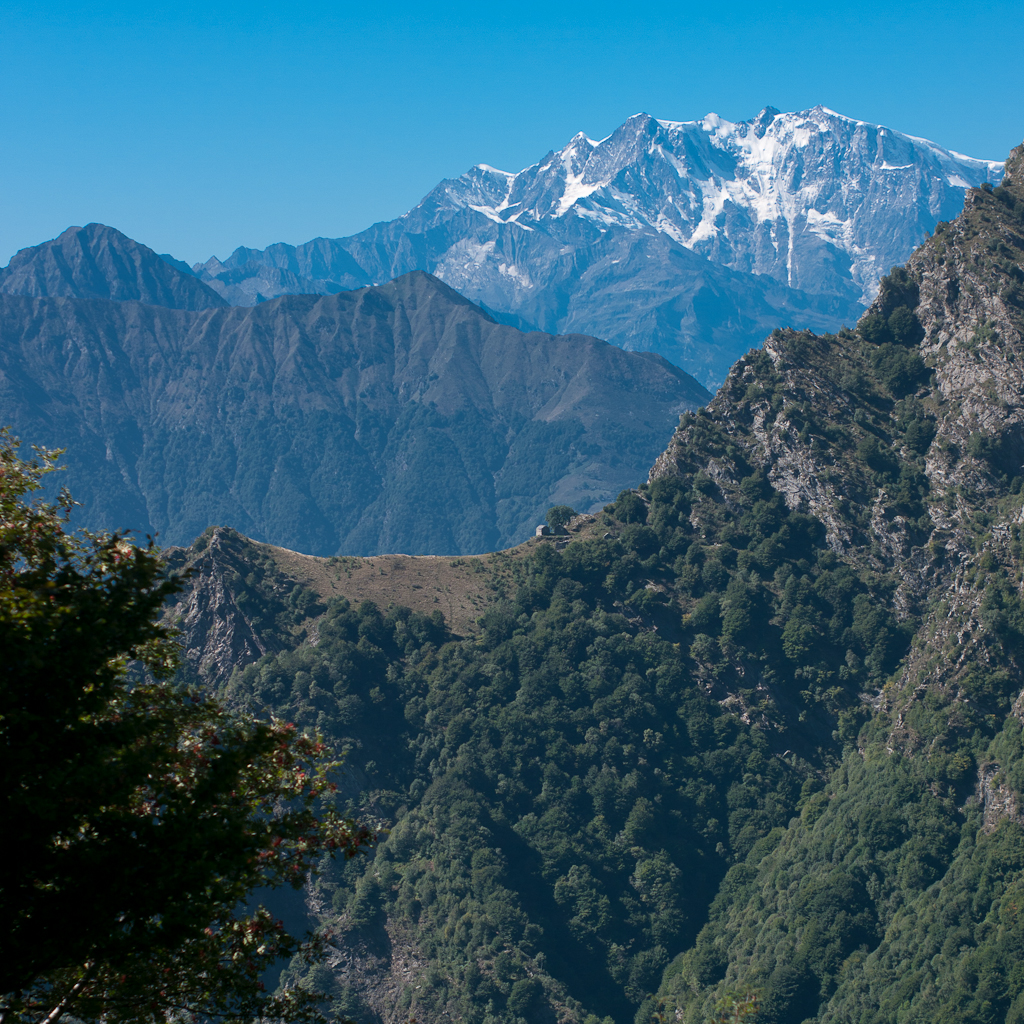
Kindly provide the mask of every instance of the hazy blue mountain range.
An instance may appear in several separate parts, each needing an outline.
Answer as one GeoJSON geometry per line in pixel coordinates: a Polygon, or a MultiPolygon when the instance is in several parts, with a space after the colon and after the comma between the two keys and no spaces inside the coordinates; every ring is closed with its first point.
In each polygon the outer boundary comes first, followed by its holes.
{"type": "Polygon", "coordinates": [[[100,224],[90,224],[84,227],[70,227],[56,239],[19,251],[0,273],[0,294],[42,297],[59,297],[132,301],[186,310],[222,307],[229,304],[219,294],[196,278],[187,265],[168,256],[160,256],[116,230],[100,224]]]}
{"type": "Polygon", "coordinates": [[[28,442],[68,448],[66,481],[83,505],[80,522],[90,527],[159,530],[163,543],[186,543],[211,524],[229,524],[259,539],[316,554],[398,551],[453,554],[490,550],[522,540],[550,505],[600,506],[649,465],[672,432],[682,411],[704,404],[711,395],[684,372],[654,354],[628,353],[591,337],[526,334],[500,323],[435,278],[418,271],[386,285],[328,296],[289,296],[254,307],[229,308],[206,286],[113,229],[92,225],[20,254],[1,282],[8,292],[20,283],[83,298],[0,294],[0,421],[28,442]],[[208,294],[208,309],[193,309],[208,294]]]}
{"type": "Polygon", "coordinates": [[[427,270],[500,317],[555,333],[585,332],[628,349],[658,351],[711,387],[722,381],[730,365],[777,325],[823,330],[854,322],[873,297],[882,274],[904,259],[937,223],[961,211],[965,187],[1001,180],[1002,164],[964,156],[887,128],[851,119],[820,107],[785,115],[769,107],[751,121],[733,123],[711,114],[697,122],[672,122],[637,114],[597,143],[578,133],[564,148],[516,174],[479,164],[457,179],[443,181],[406,215],[343,239],[318,238],[299,246],[280,244],[261,250],[239,248],[224,261],[214,258],[194,268],[199,277],[233,304],[253,304],[284,293],[329,293],[386,280],[415,269],[427,270]]]}

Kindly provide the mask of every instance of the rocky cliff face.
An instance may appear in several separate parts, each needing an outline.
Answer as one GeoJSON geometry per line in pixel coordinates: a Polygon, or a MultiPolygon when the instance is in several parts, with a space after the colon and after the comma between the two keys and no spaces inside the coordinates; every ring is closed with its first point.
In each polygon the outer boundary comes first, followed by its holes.
{"type": "MultiPolygon", "coordinates": [[[[802,815],[735,871],[730,899],[716,908],[697,942],[667,970],[656,1009],[687,1021],[704,1020],[730,989],[760,1003],[760,1019],[890,1019],[894,1012],[951,1021],[980,1020],[985,998],[996,1020],[1014,1019],[1023,999],[1019,986],[994,981],[1020,954],[1017,927],[989,936],[983,923],[998,920],[1020,885],[1021,746],[1024,663],[1021,549],[1024,475],[1024,146],[1011,153],[1002,187],[970,191],[962,215],[944,224],[883,285],[857,330],[826,338],[778,331],[758,355],[739,362],[704,417],[688,417],[652,473],[652,481],[703,470],[729,502],[746,464],[760,466],[792,508],[810,511],[823,525],[838,560],[879,583],[909,643],[906,655],[879,685],[865,687],[861,713],[841,717],[836,735],[846,752],[819,796],[805,802],[802,815]],[[968,938],[955,950],[948,941],[953,926],[968,938]],[[829,900],[842,891],[843,913],[829,900]]],[[[868,667],[848,657],[849,679],[868,667]]]]}
{"type": "MultiPolygon", "coordinates": [[[[188,571],[188,582],[180,596],[169,603],[165,618],[177,630],[187,675],[205,683],[229,679],[233,671],[250,665],[267,653],[280,650],[291,638],[291,624],[287,602],[298,584],[284,575],[262,547],[228,528],[213,528],[205,533],[189,548],[170,547],[165,551],[169,568],[176,573],[188,571]],[[284,613],[287,620],[279,630],[277,619],[284,613]]],[[[297,633],[294,642],[303,634],[297,633]]]]}
{"type": "Polygon", "coordinates": [[[958,214],[966,187],[999,180],[1002,165],[951,153],[931,143],[818,108],[784,115],[769,107],[750,122],[731,123],[713,114],[694,122],[666,122],[638,113],[600,142],[579,134],[564,148],[514,175],[480,164],[458,178],[442,182],[410,213],[351,237],[257,250],[239,249],[223,262],[212,258],[195,271],[231,302],[245,303],[285,292],[325,292],[381,281],[416,268],[429,271],[498,314],[515,316],[546,331],[591,333],[626,348],[660,352],[711,387],[720,383],[732,362],[780,324],[823,331],[854,322],[888,268],[905,259],[937,221],[958,214]]]}
{"type": "Polygon", "coordinates": [[[175,309],[196,310],[226,306],[225,300],[191,273],[186,266],[161,256],[113,228],[93,223],[83,228],[70,227],[55,240],[19,251],[0,273],[0,294],[40,297],[58,297],[138,302],[175,309]]]}
{"type": "Polygon", "coordinates": [[[0,295],[0,410],[24,440],[67,448],[68,482],[83,506],[80,522],[92,527],[158,530],[164,542],[187,543],[210,525],[227,523],[260,539],[314,554],[395,552],[456,554],[493,550],[526,537],[552,503],[587,508],[608,500],[648,465],[683,412],[706,401],[709,394],[684,372],[650,354],[631,354],[592,338],[526,334],[495,322],[482,310],[426,274],[416,273],[389,285],[326,297],[289,297],[254,307],[191,311],[130,302],[0,295]]]}
{"type": "MultiPolygon", "coordinates": [[[[1004,519],[988,540],[1005,559],[1010,528],[1020,520],[1009,487],[1018,488],[1024,471],[1024,171],[1020,148],[1011,154],[1004,186],[970,191],[963,213],[951,223],[941,222],[936,233],[888,278],[856,331],[824,337],[777,331],[764,344],[764,357],[741,360],[707,413],[713,422],[725,424],[734,444],[765,471],[791,507],[809,510],[826,526],[830,544],[837,553],[894,574],[899,583],[893,599],[899,609],[918,608],[935,594],[977,594],[963,583],[978,557],[977,516],[1004,519]],[[899,496],[901,480],[914,465],[927,498],[920,516],[908,516],[899,496]]],[[[653,467],[651,480],[675,473],[699,452],[700,420],[689,419],[653,467]]],[[[708,460],[703,468],[727,488],[738,481],[728,460],[708,460]]]]}

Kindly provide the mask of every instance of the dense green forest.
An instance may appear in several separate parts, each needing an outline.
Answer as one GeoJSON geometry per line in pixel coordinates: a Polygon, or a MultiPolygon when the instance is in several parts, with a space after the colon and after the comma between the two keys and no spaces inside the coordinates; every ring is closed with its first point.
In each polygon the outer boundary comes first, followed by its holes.
{"type": "Polygon", "coordinates": [[[855,701],[856,679],[843,660],[849,647],[825,639],[817,645],[820,662],[790,711],[794,723],[778,735],[751,722],[774,718],[769,695],[735,685],[749,660],[778,680],[793,678],[796,645],[789,623],[825,614],[860,659],[883,671],[906,643],[892,617],[855,611],[851,597],[869,588],[837,566],[814,519],[789,511],[758,473],[745,481],[751,508],[737,515],[682,481],[658,481],[644,497],[626,491],[598,526],[560,552],[543,542],[513,567],[516,585],[482,616],[479,636],[449,641],[441,621],[403,610],[333,601],[319,618],[317,643],[267,657],[234,676],[222,696],[251,708],[270,709],[347,745],[360,792],[353,794],[353,809],[372,808],[392,825],[374,857],[318,881],[336,928],[372,933],[384,916],[432,960],[429,984],[407,996],[409,1013],[446,1012],[465,1020],[543,1019],[552,1001],[600,1017],[628,1020],[654,991],[672,954],[692,943],[725,871],[784,825],[816,788],[834,745],[831,736],[843,709],[855,701]],[[694,503],[721,525],[705,541],[689,523],[694,503]],[[687,611],[682,619],[662,588],[685,580],[687,611]],[[768,583],[735,565],[752,544],[768,583]],[[757,637],[754,625],[770,607],[781,620],[768,637],[757,637]],[[735,706],[723,706],[712,694],[717,687],[738,690],[735,706]],[[782,752],[802,738],[802,753],[782,752]]]}
{"type": "Polygon", "coordinates": [[[829,337],[781,330],[738,363],[709,407],[686,415],[647,482],[595,516],[573,519],[568,543],[549,537],[483,562],[492,598],[467,636],[455,636],[440,615],[324,597],[275,568],[272,554],[233,535],[240,566],[225,581],[266,653],[216,683],[228,702],[320,730],[348,753],[344,809],[375,815],[386,831],[373,855],[324,871],[308,895],[307,908],[331,936],[331,957],[313,970],[288,969],[286,982],[332,990],[335,1010],[362,1020],[701,1022],[740,1012],[764,1022],[1015,1021],[1024,1017],[1018,910],[1024,882],[1021,674],[1024,610],[1020,597],[1024,467],[1024,167],[1016,150],[1003,187],[970,192],[965,211],[883,282],[878,300],[856,328],[829,337]]]}
{"type": "MultiPolygon", "coordinates": [[[[962,218],[939,229],[908,264],[885,280],[875,306],[853,332],[827,339],[780,335],[765,345],[773,364],[767,373],[736,370],[730,381],[733,403],[741,386],[761,426],[782,418],[802,464],[780,474],[814,506],[853,571],[882,570],[908,646],[896,672],[891,664],[870,683],[838,732],[844,755],[824,787],[805,802],[798,818],[729,870],[696,942],[667,969],[655,1008],[679,1020],[704,1021],[725,991],[756,992],[759,1022],[1018,1021],[1024,1014],[1018,905],[1024,866],[1019,795],[1022,791],[1021,657],[1024,653],[1024,606],[1021,601],[1021,339],[1024,326],[1024,201],[1021,148],[1012,155],[1005,187],[972,192],[962,218]]],[[[683,431],[668,462],[684,463],[698,434],[683,431]]]]}
{"type": "MultiPolygon", "coordinates": [[[[318,612],[315,641],[271,655],[235,674],[221,694],[231,703],[288,717],[347,746],[352,767],[351,811],[371,809],[392,827],[374,856],[318,880],[323,920],[356,944],[380,942],[383,921],[431,961],[425,984],[402,993],[408,1013],[473,1020],[545,1019],[558,1011],[627,1021],[649,1003],[673,954],[693,944],[729,865],[764,854],[793,815],[811,800],[842,749],[838,737],[856,727],[859,689],[883,679],[907,648],[908,632],[884,606],[890,583],[879,574],[853,572],[828,548],[820,521],[790,510],[759,469],[748,465],[730,502],[704,472],[661,478],[639,492],[627,491],[561,552],[543,540],[510,564],[508,579],[470,639],[450,638],[440,618],[337,599],[321,609],[301,586],[272,603],[267,578],[253,574],[238,599],[284,630],[318,612]]],[[[359,1017],[358,990],[332,979],[340,1004],[359,1017]]],[[[308,983],[324,984],[323,970],[308,983]]]]}

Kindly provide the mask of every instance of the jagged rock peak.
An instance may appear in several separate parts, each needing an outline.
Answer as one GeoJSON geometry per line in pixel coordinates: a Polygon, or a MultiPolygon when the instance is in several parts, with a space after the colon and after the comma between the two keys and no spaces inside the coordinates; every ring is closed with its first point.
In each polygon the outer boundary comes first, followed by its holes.
{"type": "Polygon", "coordinates": [[[766,132],[768,127],[774,119],[782,112],[773,106],[766,106],[751,123],[755,135],[759,138],[763,138],[766,132]]]}
{"type": "Polygon", "coordinates": [[[272,635],[259,627],[259,612],[253,611],[253,600],[243,609],[236,593],[240,579],[256,577],[250,589],[260,595],[259,611],[266,605],[287,596],[290,586],[280,573],[268,570],[269,559],[261,558],[262,546],[229,528],[215,527],[208,530],[188,548],[168,547],[164,553],[172,571],[190,573],[189,586],[169,603],[166,616],[179,632],[183,656],[191,674],[202,680],[227,680],[235,669],[251,664],[277,646],[267,638],[272,635]]]}
{"type": "Polygon", "coordinates": [[[1024,142],[1011,151],[1005,163],[1005,175],[1003,184],[1008,187],[1013,186],[1018,187],[1024,183],[1024,142]]]}
{"type": "MultiPolygon", "coordinates": [[[[649,480],[701,470],[729,494],[751,465],[763,472],[791,508],[811,512],[825,527],[831,547],[838,554],[888,572],[899,582],[893,602],[903,615],[921,614],[929,596],[949,587],[963,616],[970,617],[981,598],[964,578],[981,556],[965,496],[994,517],[1009,488],[1024,485],[1024,238],[1024,148],[1012,151],[1003,185],[969,190],[963,212],[950,223],[940,223],[934,235],[882,280],[878,297],[853,330],[825,336],[780,329],[735,365],[713,401],[695,417],[687,414],[665,453],[655,463],[649,480]],[[728,434],[728,446],[718,446],[711,438],[721,430],[728,434]]],[[[991,532],[994,552],[1005,542],[1007,525],[991,532]]]]}
{"type": "MultiPolygon", "coordinates": [[[[802,256],[776,244],[772,253],[755,254],[748,220],[785,226],[785,235],[808,234],[848,254],[851,274],[866,301],[873,297],[879,278],[910,250],[903,236],[918,243],[953,197],[947,193],[1001,178],[1001,163],[961,156],[924,140],[841,115],[821,105],[785,114],[768,105],[751,121],[732,122],[712,112],[693,122],[664,121],[639,112],[598,143],[579,132],[566,147],[510,177],[502,204],[485,211],[502,221],[515,217],[520,226],[573,213],[597,223],[658,231],[733,268],[771,274],[814,292],[811,257],[801,271],[802,256]],[[874,250],[884,235],[895,235],[903,251],[900,257],[874,250]]],[[[459,203],[459,178],[444,190],[450,201],[459,203]]]]}
{"type": "Polygon", "coordinates": [[[107,225],[92,223],[82,227],[70,227],[55,239],[20,251],[12,258],[8,267],[0,271],[0,293],[41,297],[95,298],[119,301],[135,301],[178,309],[195,310],[226,306],[226,301],[207,285],[142,244],[107,225]]]}

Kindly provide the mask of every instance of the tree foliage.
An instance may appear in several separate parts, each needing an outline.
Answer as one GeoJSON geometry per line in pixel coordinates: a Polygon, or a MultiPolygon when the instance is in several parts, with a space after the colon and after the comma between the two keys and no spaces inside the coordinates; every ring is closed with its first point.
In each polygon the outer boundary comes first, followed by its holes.
{"type": "Polygon", "coordinates": [[[168,1012],[184,1009],[227,1018],[267,1013],[286,1018],[317,1017],[316,998],[295,991],[275,998],[261,992],[260,971],[278,955],[299,953],[300,945],[263,909],[240,914],[237,907],[255,887],[300,884],[324,853],[352,854],[370,839],[368,831],[316,804],[334,766],[321,743],[284,723],[233,716],[215,702],[170,684],[177,647],[157,618],[165,598],[179,587],[151,543],[141,547],[122,535],[75,535],[66,528],[73,502],[64,491],[51,504],[32,496],[60,453],[40,450],[31,462],[19,460],[16,442],[5,432],[0,438],[0,777],[3,787],[5,844],[0,909],[8,942],[0,966],[0,988],[5,1012],[27,1021],[57,1018],[163,1020],[168,1012]]]}
{"type": "MultiPolygon", "coordinates": [[[[463,640],[450,637],[438,622],[401,608],[334,600],[318,620],[316,643],[273,654],[237,673],[222,692],[232,703],[269,708],[348,746],[363,781],[351,807],[372,806],[395,822],[373,858],[326,871],[316,883],[326,925],[355,942],[371,942],[385,921],[410,938],[432,966],[400,996],[402,1011],[433,1020],[446,1013],[469,1022],[547,1020],[564,1005],[580,1016],[630,1018],[651,999],[665,965],[699,935],[710,898],[732,863],[754,855],[797,811],[812,762],[825,766],[842,746],[827,739],[846,714],[855,724],[859,688],[891,671],[907,639],[872,587],[828,550],[818,520],[790,509],[762,473],[750,470],[729,502],[707,474],[657,480],[642,492],[626,492],[591,530],[560,552],[541,542],[508,563],[510,580],[480,619],[481,633],[463,640]],[[807,719],[824,746],[802,745],[804,760],[783,759],[772,751],[768,728],[785,728],[786,717],[807,719]],[[716,695],[732,691],[739,696],[724,707],[716,695]],[[774,702],[785,691],[789,708],[774,702]]],[[[836,950],[864,929],[859,919],[837,924],[836,950]]]]}
{"type": "Polygon", "coordinates": [[[576,514],[574,509],[570,506],[566,505],[559,505],[549,508],[546,517],[547,524],[554,529],[567,526],[571,519],[576,514]]]}

